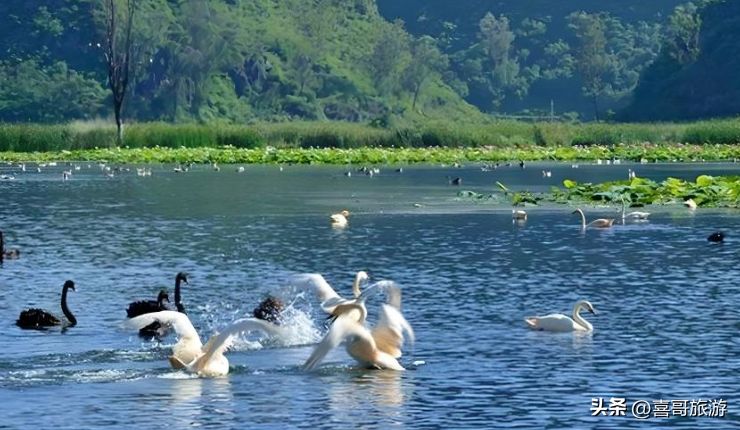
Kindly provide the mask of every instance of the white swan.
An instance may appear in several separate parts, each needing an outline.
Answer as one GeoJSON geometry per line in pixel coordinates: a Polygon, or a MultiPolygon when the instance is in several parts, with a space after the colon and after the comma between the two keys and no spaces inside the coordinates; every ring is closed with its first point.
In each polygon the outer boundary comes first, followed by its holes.
{"type": "Polygon", "coordinates": [[[321,302],[321,307],[323,311],[329,314],[333,314],[337,306],[342,304],[355,303],[362,293],[360,288],[362,284],[366,282],[369,278],[368,274],[364,271],[358,271],[355,277],[352,287],[353,299],[346,299],[339,296],[321,274],[307,274],[297,275],[295,279],[299,282],[303,283],[305,287],[313,288],[321,302]]]}
{"type": "Polygon", "coordinates": [[[401,350],[404,340],[404,332],[408,335],[410,343],[414,342],[414,332],[410,325],[396,305],[400,306],[400,290],[395,287],[387,290],[389,294],[389,304],[381,305],[380,317],[375,327],[371,330],[365,327],[366,309],[358,304],[345,304],[340,307],[341,313],[322,340],[317,346],[302,367],[306,370],[315,369],[329,352],[345,339],[347,353],[365,367],[378,369],[405,370],[398,361],[402,354],[401,350]]]}
{"type": "Polygon", "coordinates": [[[512,219],[516,221],[526,221],[527,219],[527,212],[524,210],[514,210],[513,208],[512,213],[512,219]]]}
{"type": "Polygon", "coordinates": [[[650,214],[649,212],[635,211],[626,213],[626,203],[623,196],[621,200],[622,202],[622,218],[623,222],[626,218],[630,218],[638,220],[647,220],[650,214]]]}
{"type": "Polygon", "coordinates": [[[581,317],[579,313],[581,309],[585,309],[595,315],[596,312],[591,303],[585,300],[579,300],[575,305],[573,311],[572,318],[562,314],[551,314],[539,317],[528,317],[524,319],[526,323],[531,329],[556,332],[561,332],[584,331],[589,332],[593,330],[593,325],[581,317]]]}
{"type": "Polygon", "coordinates": [[[348,218],[350,214],[348,210],[342,210],[341,212],[330,215],[332,226],[337,227],[344,227],[348,225],[348,218]]]}
{"type": "Polygon", "coordinates": [[[581,217],[582,223],[582,228],[584,229],[588,227],[603,228],[611,228],[615,220],[610,218],[611,219],[603,219],[605,218],[596,219],[587,224],[586,221],[585,215],[581,209],[577,208],[573,213],[574,214],[578,213],[581,217]]]}
{"type": "Polygon", "coordinates": [[[696,203],[693,199],[687,199],[684,203],[685,206],[692,210],[693,210],[697,209],[698,205],[696,203]]]}
{"type": "Polygon", "coordinates": [[[186,314],[174,311],[162,311],[146,314],[130,319],[126,324],[139,329],[158,321],[162,326],[171,326],[176,332],[179,338],[173,349],[169,360],[172,368],[181,369],[205,377],[215,377],[228,375],[229,369],[229,363],[227,358],[223,355],[231,345],[235,337],[242,333],[252,331],[261,331],[268,335],[279,336],[283,334],[283,329],[279,326],[266,321],[252,318],[239,319],[211,337],[205,345],[202,344],[199,336],[186,314]]]}

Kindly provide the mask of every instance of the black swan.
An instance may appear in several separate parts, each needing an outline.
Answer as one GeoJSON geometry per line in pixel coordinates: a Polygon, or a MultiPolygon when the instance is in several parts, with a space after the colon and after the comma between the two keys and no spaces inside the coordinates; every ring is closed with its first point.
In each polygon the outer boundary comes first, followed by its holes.
{"type": "Polygon", "coordinates": [[[20,252],[18,249],[14,249],[6,250],[4,244],[4,240],[3,233],[4,232],[0,231],[0,263],[5,259],[16,259],[20,257],[20,252]]]}
{"type": "MultiPolygon", "coordinates": [[[[64,323],[61,320],[52,314],[42,309],[32,308],[21,312],[15,324],[24,329],[42,329],[46,327],[61,325],[64,323]]],[[[61,299],[61,307],[64,315],[68,321],[64,326],[69,327],[75,326],[78,322],[67,306],[67,294],[69,289],[75,292],[75,285],[73,281],[67,280],[64,284],[61,299]]]]}
{"type": "MultiPolygon", "coordinates": [[[[165,302],[169,303],[169,297],[166,290],[161,290],[156,301],[139,301],[131,303],[127,310],[127,314],[128,318],[132,318],[138,316],[148,313],[163,311],[168,309],[165,302]]],[[[187,279],[188,274],[184,272],[180,272],[176,274],[175,287],[175,304],[178,312],[186,314],[185,308],[182,303],[181,292],[181,282],[189,283],[187,279]]],[[[157,321],[150,325],[141,329],[138,333],[142,336],[148,337],[163,336],[166,332],[166,328],[163,328],[157,321]]]]}
{"type": "MultiPolygon", "coordinates": [[[[130,318],[136,317],[144,314],[166,310],[168,309],[165,303],[169,303],[169,297],[167,291],[163,289],[158,294],[157,300],[143,300],[130,303],[127,309],[127,317],[130,318]]],[[[160,324],[156,322],[139,330],[139,335],[146,337],[153,337],[162,335],[160,324]]]]}
{"type": "Polygon", "coordinates": [[[255,318],[270,322],[278,325],[282,322],[282,318],[281,314],[285,307],[282,301],[272,296],[267,296],[253,311],[253,315],[255,318]]]}
{"type": "Polygon", "coordinates": [[[161,289],[156,300],[143,300],[130,303],[127,309],[127,318],[132,318],[147,313],[162,311],[167,309],[165,302],[169,303],[169,297],[166,289],[161,289]]]}
{"type": "Polygon", "coordinates": [[[188,284],[187,278],[188,274],[184,272],[180,272],[176,274],[175,291],[175,304],[178,312],[186,314],[185,308],[181,300],[181,282],[188,284]]]}

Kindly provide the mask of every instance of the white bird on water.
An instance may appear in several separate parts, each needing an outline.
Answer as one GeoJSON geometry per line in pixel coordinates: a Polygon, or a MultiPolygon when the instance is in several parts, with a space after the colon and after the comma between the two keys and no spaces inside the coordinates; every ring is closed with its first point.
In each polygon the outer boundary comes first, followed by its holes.
{"type": "Polygon", "coordinates": [[[245,332],[259,331],[272,336],[279,336],[283,334],[283,329],[279,326],[266,321],[254,318],[248,318],[236,320],[221,331],[211,337],[205,345],[202,344],[199,336],[186,314],[174,311],[162,311],[145,314],[128,320],[127,325],[140,329],[158,321],[163,326],[173,327],[179,338],[174,346],[169,361],[173,368],[185,370],[203,377],[216,377],[228,375],[229,369],[229,363],[224,354],[232,344],[235,337],[245,332]]]}
{"type": "Polygon", "coordinates": [[[543,316],[536,316],[524,318],[528,327],[537,330],[556,332],[571,332],[576,331],[591,332],[593,328],[592,324],[587,321],[580,316],[580,312],[583,308],[596,316],[596,311],[591,303],[585,300],[579,300],[574,306],[572,318],[562,314],[551,314],[543,316]]]}
{"type": "Polygon", "coordinates": [[[342,228],[348,226],[348,218],[350,214],[348,210],[342,210],[341,212],[333,214],[330,217],[331,222],[332,226],[342,228]]]}
{"type": "Polygon", "coordinates": [[[353,299],[346,299],[340,296],[320,274],[302,274],[295,277],[296,281],[303,284],[304,288],[312,288],[321,302],[320,306],[325,313],[333,315],[337,306],[347,304],[352,304],[357,303],[362,295],[361,287],[369,278],[368,274],[364,271],[358,271],[355,277],[352,287],[353,299]]]}
{"type": "Polygon", "coordinates": [[[408,335],[410,342],[414,342],[414,332],[410,325],[400,311],[400,289],[393,287],[388,289],[389,303],[381,305],[380,316],[376,326],[371,330],[365,327],[366,310],[357,304],[342,305],[342,311],[325,336],[312,353],[303,366],[305,370],[315,369],[329,352],[343,341],[346,341],[346,349],[349,354],[364,367],[377,369],[406,370],[398,361],[402,354],[401,349],[404,342],[404,333],[408,335]]]}
{"type": "Polygon", "coordinates": [[[623,197],[622,200],[622,219],[623,221],[629,218],[637,220],[647,220],[650,214],[649,212],[637,211],[633,211],[626,214],[626,203],[623,197]]]}
{"type": "Polygon", "coordinates": [[[611,228],[615,220],[610,218],[611,219],[603,219],[605,218],[596,219],[587,224],[586,221],[585,215],[581,209],[577,208],[573,213],[574,214],[578,213],[581,217],[582,223],[582,228],[585,229],[588,227],[603,228],[611,228]]]}

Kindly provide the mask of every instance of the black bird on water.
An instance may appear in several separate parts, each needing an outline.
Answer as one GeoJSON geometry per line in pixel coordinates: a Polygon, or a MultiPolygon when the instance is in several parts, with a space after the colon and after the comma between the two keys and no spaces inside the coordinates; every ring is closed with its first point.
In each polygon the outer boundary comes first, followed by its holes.
{"type": "Polygon", "coordinates": [[[61,305],[62,311],[67,320],[66,323],[54,315],[47,311],[36,308],[27,309],[21,312],[16,325],[24,329],[42,329],[53,326],[62,325],[66,328],[77,325],[77,320],[67,306],[67,294],[69,290],[75,291],[75,285],[73,281],[67,280],[63,286],[61,298],[61,305]]]}
{"type": "MultiPolygon", "coordinates": [[[[133,318],[148,313],[157,312],[165,310],[169,310],[167,305],[170,301],[166,289],[161,289],[156,300],[143,300],[130,303],[127,309],[127,318],[133,318]]],[[[185,307],[182,303],[181,292],[181,282],[189,283],[187,279],[188,274],[184,272],[180,272],[176,274],[175,289],[175,303],[177,311],[186,315],[185,307]]],[[[160,323],[156,321],[149,325],[139,330],[140,336],[149,337],[162,336],[166,333],[166,329],[162,327],[160,323]]]]}
{"type": "Polygon", "coordinates": [[[719,243],[723,242],[725,236],[723,232],[719,231],[713,233],[706,238],[710,242],[719,243]]]}
{"type": "Polygon", "coordinates": [[[284,310],[285,306],[281,300],[272,296],[267,296],[253,311],[253,317],[276,324],[280,324],[282,321],[282,311],[284,310]]]}

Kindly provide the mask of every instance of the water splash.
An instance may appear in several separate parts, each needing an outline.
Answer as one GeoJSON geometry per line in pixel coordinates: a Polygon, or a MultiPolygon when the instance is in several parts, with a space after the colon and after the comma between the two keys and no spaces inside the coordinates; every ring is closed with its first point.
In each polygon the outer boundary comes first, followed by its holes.
{"type": "Polygon", "coordinates": [[[317,328],[313,319],[311,318],[310,313],[302,309],[296,308],[295,301],[288,304],[281,314],[283,321],[281,325],[284,330],[284,335],[279,337],[271,338],[254,337],[254,334],[249,334],[241,337],[234,342],[233,350],[252,350],[266,348],[273,348],[288,347],[312,344],[318,342],[321,338],[321,331],[317,328]]]}

